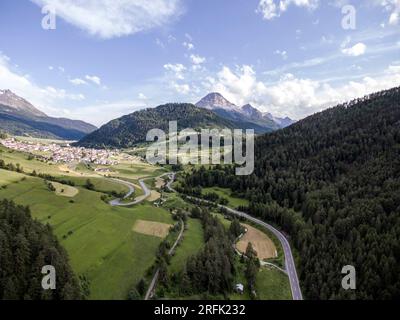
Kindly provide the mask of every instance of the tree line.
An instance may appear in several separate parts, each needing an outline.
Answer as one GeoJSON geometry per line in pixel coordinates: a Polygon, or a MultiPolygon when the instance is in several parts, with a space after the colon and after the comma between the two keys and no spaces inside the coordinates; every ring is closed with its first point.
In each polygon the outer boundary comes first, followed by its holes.
{"type": "Polygon", "coordinates": [[[53,234],[50,226],[42,224],[32,219],[29,208],[16,205],[12,201],[2,200],[0,206],[0,300],[57,300],[82,299],[85,297],[82,291],[78,280],[74,274],[70,266],[68,256],[66,252],[53,234]],[[56,290],[43,290],[41,283],[44,276],[41,272],[43,266],[52,265],[56,271],[56,290]]]}
{"type": "Polygon", "coordinates": [[[235,176],[234,166],[219,166],[195,169],[189,174],[183,174],[182,189],[186,192],[197,192],[199,187],[210,187],[217,186],[234,190],[235,194],[251,201],[248,208],[241,208],[252,214],[278,226],[288,234],[291,242],[299,252],[298,268],[303,292],[307,299],[391,299],[400,298],[400,97],[400,88],[394,88],[343,104],[312,116],[280,131],[258,137],[255,143],[255,173],[246,177],[235,176]],[[357,290],[345,291],[341,285],[342,275],[341,270],[344,265],[354,265],[357,272],[357,290]]]}

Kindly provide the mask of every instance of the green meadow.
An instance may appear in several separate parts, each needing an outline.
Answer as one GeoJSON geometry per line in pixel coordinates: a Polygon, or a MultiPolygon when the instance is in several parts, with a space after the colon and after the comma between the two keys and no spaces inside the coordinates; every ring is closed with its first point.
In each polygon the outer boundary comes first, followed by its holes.
{"type": "MultiPolygon", "coordinates": [[[[81,165],[70,171],[63,169],[58,165],[53,165],[29,158],[27,154],[10,150],[0,147],[0,158],[7,163],[20,164],[24,171],[48,174],[72,181],[79,192],[75,196],[69,197],[50,190],[43,179],[0,169],[0,199],[9,199],[31,208],[32,216],[41,222],[52,226],[55,234],[69,254],[71,265],[77,275],[84,275],[90,282],[90,299],[126,299],[129,291],[146,273],[155,262],[157,249],[163,239],[133,232],[132,227],[138,219],[174,224],[170,211],[174,209],[189,209],[193,205],[186,202],[178,195],[171,193],[165,193],[166,201],[160,209],[147,202],[129,208],[112,207],[101,200],[102,192],[115,191],[122,194],[128,191],[127,187],[95,173],[91,168],[81,165]],[[84,187],[88,178],[92,182],[96,191],[89,191],[84,187]]],[[[200,220],[189,218],[183,239],[171,260],[169,270],[171,274],[183,269],[188,258],[198,252],[204,245],[203,230],[200,220]]],[[[259,299],[291,299],[288,277],[276,270],[263,268],[257,276],[257,291],[259,299]]],[[[138,179],[145,177],[157,177],[167,170],[142,163],[132,164],[123,163],[112,167],[113,176],[138,184],[138,179]]],[[[214,192],[229,200],[229,207],[245,206],[249,203],[245,200],[232,197],[230,189],[214,188],[204,188],[203,193],[214,192]]],[[[245,283],[243,265],[238,261],[237,281],[245,283]]],[[[230,299],[249,299],[248,292],[243,295],[233,294],[230,299]]],[[[230,222],[221,215],[217,214],[224,226],[229,229],[230,222]]],[[[136,187],[135,197],[140,196],[143,190],[136,187]]],[[[68,186],[57,185],[58,189],[68,190],[68,186]]],[[[146,180],[149,186],[154,187],[154,181],[146,180]]]]}
{"type": "MultiPolygon", "coordinates": [[[[138,219],[174,224],[170,214],[166,209],[152,207],[150,204],[141,204],[131,208],[112,207],[100,200],[102,193],[93,192],[81,187],[86,179],[68,176],[64,177],[77,183],[78,194],[72,198],[60,196],[49,190],[43,179],[28,176],[10,171],[0,170],[0,186],[7,185],[7,188],[0,188],[0,199],[10,199],[21,205],[27,205],[31,208],[32,216],[42,222],[50,224],[59,240],[68,252],[72,266],[77,275],[84,275],[90,280],[90,299],[126,299],[128,291],[142,278],[155,261],[155,254],[162,239],[133,232],[132,227],[138,219]]],[[[0,157],[8,163],[20,163],[27,172],[34,171],[62,176],[60,172],[54,167],[35,160],[27,160],[24,154],[13,152],[1,152],[0,157]]],[[[119,184],[106,184],[110,181],[101,178],[90,178],[97,188],[106,190],[110,189],[115,190],[119,184]]]]}
{"type": "Polygon", "coordinates": [[[193,255],[200,251],[204,244],[203,229],[200,220],[194,219],[189,218],[187,222],[187,228],[185,231],[183,239],[181,243],[178,247],[174,256],[172,257],[170,266],[169,267],[169,272],[174,273],[181,271],[184,267],[188,258],[193,255]]]}
{"type": "Polygon", "coordinates": [[[202,194],[205,195],[205,194],[213,192],[217,194],[222,198],[226,198],[229,202],[228,206],[233,207],[231,208],[236,208],[240,206],[248,206],[249,203],[248,200],[230,196],[232,192],[230,189],[215,187],[211,187],[213,188],[203,188],[202,190],[202,194]]]}

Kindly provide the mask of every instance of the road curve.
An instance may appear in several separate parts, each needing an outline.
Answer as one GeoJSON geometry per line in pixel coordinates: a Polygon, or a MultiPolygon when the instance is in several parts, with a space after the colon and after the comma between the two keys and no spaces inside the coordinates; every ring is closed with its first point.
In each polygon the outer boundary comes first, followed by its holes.
{"type": "MultiPolygon", "coordinates": [[[[151,196],[151,191],[147,186],[144,181],[149,179],[153,179],[154,177],[148,177],[139,180],[139,184],[144,193],[145,194],[137,198],[132,202],[128,203],[123,203],[122,200],[126,199],[132,195],[134,193],[135,189],[135,185],[131,183],[121,179],[113,178],[111,180],[122,184],[128,187],[129,188],[129,192],[125,195],[123,199],[114,199],[108,203],[112,206],[119,206],[126,207],[138,204],[142,202],[146,199],[151,196]]],[[[155,178],[155,179],[164,177],[165,176],[169,176],[170,178],[171,179],[171,173],[165,173],[161,175],[155,178]]],[[[167,183],[167,188],[171,188],[170,187],[174,180],[171,180],[167,183]]]]}
{"type": "Polygon", "coordinates": [[[117,179],[112,179],[112,180],[120,183],[123,184],[129,188],[129,191],[126,196],[122,199],[114,199],[108,203],[112,206],[117,206],[126,207],[138,204],[142,202],[146,199],[151,195],[151,191],[147,186],[144,181],[147,179],[143,179],[139,180],[139,184],[142,189],[144,193],[145,194],[137,198],[133,201],[128,203],[123,203],[122,200],[126,199],[131,196],[134,192],[135,190],[135,186],[131,183],[123,180],[117,179]]]}
{"type": "MultiPolygon", "coordinates": [[[[293,256],[289,242],[286,238],[282,233],[272,226],[266,223],[243,212],[238,211],[222,205],[217,205],[221,208],[224,208],[229,212],[237,216],[242,217],[267,229],[271,231],[279,240],[281,244],[284,251],[285,259],[285,268],[289,278],[293,300],[303,300],[303,298],[300,286],[296,269],[293,256]]],[[[176,193],[177,191],[172,188],[172,183],[174,182],[176,174],[174,173],[169,173],[170,180],[166,186],[169,190],[176,193]]],[[[206,200],[193,197],[187,197],[189,198],[205,202],[206,203],[211,203],[206,200]]]]}

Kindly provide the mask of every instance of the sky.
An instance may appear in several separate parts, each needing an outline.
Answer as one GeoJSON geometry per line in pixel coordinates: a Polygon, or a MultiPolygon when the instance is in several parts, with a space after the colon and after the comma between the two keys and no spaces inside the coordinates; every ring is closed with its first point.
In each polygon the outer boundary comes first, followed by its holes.
{"type": "Polygon", "coordinates": [[[366,0],[362,1],[330,0],[130,0],[0,0],[0,89],[9,89],[33,103],[39,109],[52,116],[83,120],[99,126],[113,119],[140,109],[170,102],[196,102],[210,92],[219,92],[238,106],[250,103],[262,111],[298,120],[344,101],[400,85],[400,0],[366,0]]]}

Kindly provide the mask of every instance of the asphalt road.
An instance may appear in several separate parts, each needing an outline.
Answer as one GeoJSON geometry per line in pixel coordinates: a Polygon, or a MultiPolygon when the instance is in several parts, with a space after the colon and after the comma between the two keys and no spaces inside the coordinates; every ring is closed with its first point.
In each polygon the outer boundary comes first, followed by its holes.
{"type": "MultiPolygon", "coordinates": [[[[272,226],[266,223],[243,212],[238,211],[222,205],[217,206],[224,208],[229,212],[237,216],[242,217],[267,229],[271,231],[279,240],[281,244],[284,251],[285,259],[285,267],[290,283],[293,300],[303,300],[303,298],[300,286],[296,269],[290,245],[287,239],[282,233],[272,226]]],[[[172,187],[172,183],[174,182],[176,173],[170,173],[170,180],[166,185],[169,190],[173,192],[177,192],[172,187]]],[[[199,200],[205,202],[210,202],[205,200],[192,197],[188,197],[190,198],[199,200]]]]}
{"type": "MultiPolygon", "coordinates": [[[[135,188],[134,184],[131,183],[124,180],[114,178],[110,179],[114,181],[129,187],[129,192],[127,193],[123,199],[114,199],[108,203],[112,206],[130,206],[138,204],[142,202],[146,199],[151,195],[151,191],[147,186],[144,181],[150,179],[154,178],[152,177],[147,177],[149,178],[144,178],[139,180],[139,184],[144,193],[144,195],[138,197],[132,202],[128,203],[124,203],[122,202],[123,200],[128,198],[135,192],[135,188]]],[[[176,176],[171,173],[165,173],[155,178],[161,178],[165,176],[169,176],[170,180],[167,184],[167,188],[170,188],[172,183],[174,182],[174,177],[176,176]],[[173,179],[171,179],[171,175],[173,175],[173,179]]]]}
{"type": "MultiPolygon", "coordinates": [[[[157,282],[159,277],[159,273],[160,269],[158,268],[155,273],[148,289],[145,296],[145,300],[149,300],[152,296],[155,290],[157,282]]],[[[177,239],[171,249],[169,250],[168,255],[171,256],[175,250],[179,242],[183,235],[184,231],[184,224],[182,220],[180,220],[181,224],[181,229],[177,239]]]]}
{"type": "Polygon", "coordinates": [[[146,199],[151,195],[151,191],[147,186],[144,181],[146,179],[143,179],[139,180],[139,184],[142,189],[144,193],[144,195],[140,196],[133,201],[134,202],[125,203],[121,202],[125,199],[129,198],[135,191],[135,186],[131,183],[123,180],[117,179],[112,179],[112,180],[120,183],[128,187],[129,188],[129,192],[127,193],[123,199],[114,199],[108,203],[112,206],[130,206],[135,205],[140,203],[146,199]]]}

